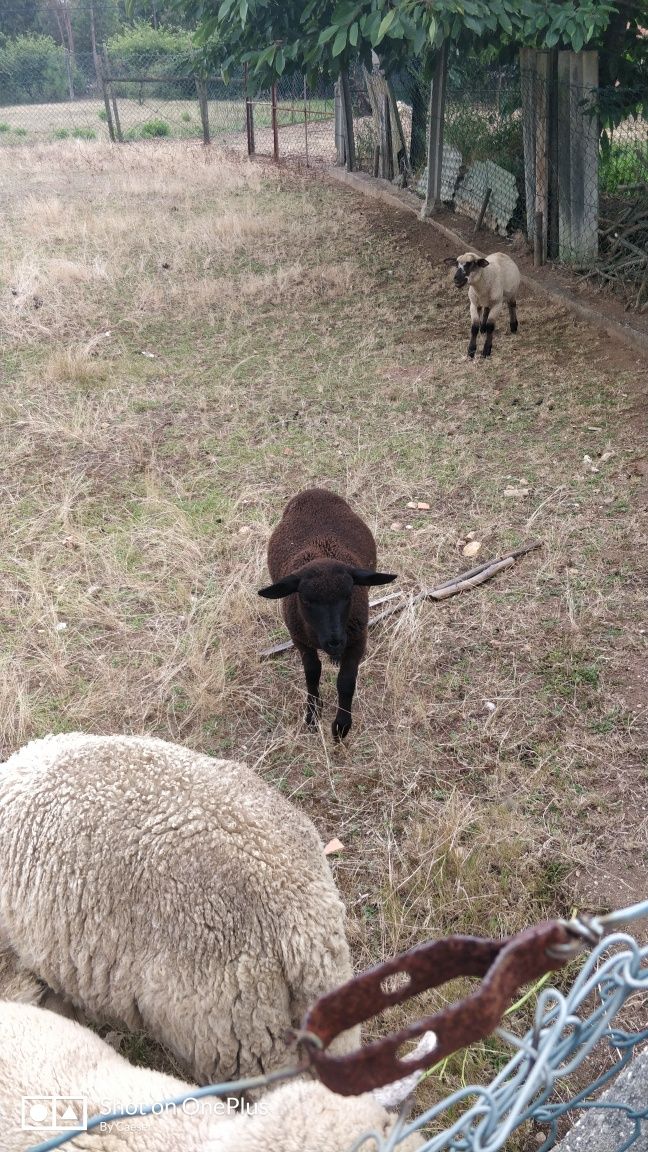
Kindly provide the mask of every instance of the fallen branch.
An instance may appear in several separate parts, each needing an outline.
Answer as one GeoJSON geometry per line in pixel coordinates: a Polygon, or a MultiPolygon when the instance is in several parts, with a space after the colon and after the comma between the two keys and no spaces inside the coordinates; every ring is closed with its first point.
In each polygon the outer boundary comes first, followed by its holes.
{"type": "MultiPolygon", "coordinates": [[[[489,560],[442,583],[434,588],[426,588],[412,597],[402,593],[392,593],[370,603],[370,609],[388,601],[398,598],[398,603],[392,604],[376,616],[369,618],[369,628],[409,605],[413,606],[427,599],[438,601],[471,589],[485,582],[501,571],[512,566],[517,558],[541,547],[543,542],[538,540],[521,546],[502,557],[489,560]]],[[[287,641],[258,652],[259,658],[268,658],[294,648],[292,641],[287,641]]]]}

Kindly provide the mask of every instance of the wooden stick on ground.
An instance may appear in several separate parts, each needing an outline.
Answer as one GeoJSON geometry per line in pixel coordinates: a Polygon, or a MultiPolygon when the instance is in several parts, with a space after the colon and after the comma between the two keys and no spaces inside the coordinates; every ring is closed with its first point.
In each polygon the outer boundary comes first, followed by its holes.
{"type": "MultiPolygon", "coordinates": [[[[412,597],[402,593],[392,593],[370,603],[371,609],[389,600],[399,599],[397,603],[391,605],[376,616],[369,618],[369,627],[399,611],[409,604],[413,605],[427,599],[440,600],[446,599],[463,591],[469,590],[488,580],[501,571],[512,566],[517,558],[541,547],[543,542],[538,540],[521,546],[502,557],[489,560],[440,584],[434,588],[426,588],[412,597]]],[[[268,658],[294,648],[291,640],[263,650],[258,654],[260,658],[268,658]]]]}

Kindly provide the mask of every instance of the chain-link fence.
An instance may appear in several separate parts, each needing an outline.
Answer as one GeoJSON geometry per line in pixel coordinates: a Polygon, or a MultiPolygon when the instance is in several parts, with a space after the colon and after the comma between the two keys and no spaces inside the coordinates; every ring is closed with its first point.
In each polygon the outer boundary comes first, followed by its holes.
{"type": "MultiPolygon", "coordinates": [[[[471,65],[470,72],[449,66],[445,104],[441,199],[448,207],[503,236],[519,232],[535,247],[539,262],[549,259],[568,264],[583,278],[614,286],[631,307],[648,309],[648,85],[646,89],[598,88],[596,53],[522,53],[522,63],[491,70],[471,65]]],[[[399,137],[396,109],[404,134],[411,172],[402,173],[394,166],[393,177],[408,181],[423,197],[426,185],[426,140],[430,80],[414,67],[391,77],[391,139],[399,137]]],[[[362,76],[351,84],[356,136],[356,162],[359,169],[378,176],[381,127],[375,106],[371,106],[362,76]]],[[[365,76],[370,88],[376,83],[365,76]]]]}
{"type": "Polygon", "coordinates": [[[220,76],[202,76],[194,67],[190,54],[158,58],[146,53],[122,57],[117,53],[77,54],[72,62],[68,51],[50,41],[42,51],[18,56],[0,47],[0,146],[49,142],[65,139],[106,140],[128,143],[155,139],[216,141],[241,152],[250,151],[262,155],[298,158],[307,164],[335,161],[333,87],[329,83],[307,86],[302,76],[285,77],[270,91],[248,96],[244,70],[225,83],[220,76]]]}

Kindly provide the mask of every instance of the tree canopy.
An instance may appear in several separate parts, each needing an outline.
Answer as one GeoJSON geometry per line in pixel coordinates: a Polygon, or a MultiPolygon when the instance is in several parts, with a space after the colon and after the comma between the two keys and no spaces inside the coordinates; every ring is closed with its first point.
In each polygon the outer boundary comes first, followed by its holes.
{"type": "Polygon", "coordinates": [[[177,0],[178,6],[197,27],[197,41],[227,68],[247,61],[258,83],[267,84],[287,71],[298,70],[311,74],[336,75],[353,61],[368,63],[372,50],[378,51],[386,65],[428,55],[446,39],[457,41],[468,36],[480,41],[490,37],[546,49],[559,44],[577,51],[601,36],[616,8],[610,0],[431,0],[284,0],[177,0]]]}

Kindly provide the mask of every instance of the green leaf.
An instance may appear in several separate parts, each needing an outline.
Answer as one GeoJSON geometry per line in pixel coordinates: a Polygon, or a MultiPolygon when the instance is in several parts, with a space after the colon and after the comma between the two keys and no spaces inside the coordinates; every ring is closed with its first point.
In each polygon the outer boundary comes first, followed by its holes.
{"type": "Polygon", "coordinates": [[[377,36],[373,42],[373,46],[375,47],[379,45],[395,20],[396,14],[396,9],[391,9],[382,20],[379,27],[377,36]]]}
{"type": "Polygon", "coordinates": [[[219,22],[225,19],[225,18],[229,13],[233,6],[235,0],[222,0],[218,13],[218,20],[219,22]]]}
{"type": "Polygon", "coordinates": [[[283,49],[280,47],[276,54],[274,62],[274,68],[278,75],[282,75],[285,67],[285,58],[283,49]]]}
{"type": "Polygon", "coordinates": [[[338,31],[333,44],[332,53],[333,58],[339,56],[343,51],[346,46],[347,40],[347,28],[343,28],[338,31]]]}
{"type": "Polygon", "coordinates": [[[573,51],[577,53],[581,51],[583,47],[584,39],[583,32],[579,27],[572,36],[571,40],[573,51]]]}
{"type": "Polygon", "coordinates": [[[242,25],[246,24],[245,23],[248,11],[248,0],[239,0],[239,14],[242,25]]]}
{"type": "Polygon", "coordinates": [[[545,45],[547,48],[551,48],[555,46],[558,42],[560,38],[560,32],[557,28],[552,28],[547,34],[545,40],[545,45]]]}
{"type": "Polygon", "coordinates": [[[512,35],[513,31],[513,26],[508,14],[505,10],[502,10],[499,16],[499,23],[507,35],[512,35]]]}
{"type": "Polygon", "coordinates": [[[322,45],[326,43],[332,39],[338,32],[338,28],[334,25],[326,28],[322,31],[319,37],[318,44],[322,45]]]}
{"type": "Polygon", "coordinates": [[[434,43],[436,37],[437,31],[437,22],[435,17],[431,14],[429,21],[429,26],[428,35],[430,43],[434,43]]]}
{"type": "Polygon", "coordinates": [[[206,43],[213,35],[218,25],[218,21],[217,17],[211,17],[202,24],[195,33],[195,41],[198,45],[206,43]]]}
{"type": "Polygon", "coordinates": [[[359,31],[358,22],[354,21],[349,30],[348,36],[350,45],[355,47],[358,42],[358,33],[359,31]]]}

